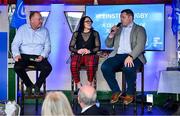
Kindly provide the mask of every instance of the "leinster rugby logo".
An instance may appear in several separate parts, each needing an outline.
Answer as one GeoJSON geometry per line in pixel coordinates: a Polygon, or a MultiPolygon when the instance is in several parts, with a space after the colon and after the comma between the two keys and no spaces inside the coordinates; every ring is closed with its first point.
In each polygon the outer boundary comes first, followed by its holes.
{"type": "Polygon", "coordinates": [[[20,3],[17,9],[17,16],[21,19],[26,19],[25,10],[23,6],[23,2],[20,2],[20,3]]]}

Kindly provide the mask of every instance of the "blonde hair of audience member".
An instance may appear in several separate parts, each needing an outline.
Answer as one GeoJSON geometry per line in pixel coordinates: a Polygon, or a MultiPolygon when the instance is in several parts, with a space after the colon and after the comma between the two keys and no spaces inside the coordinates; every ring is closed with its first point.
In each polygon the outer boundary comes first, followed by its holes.
{"type": "Polygon", "coordinates": [[[71,107],[67,98],[62,92],[49,92],[46,97],[44,101],[42,106],[42,110],[41,115],[44,116],[61,116],[72,115],[70,116],[74,115],[72,111],[71,107]]]}

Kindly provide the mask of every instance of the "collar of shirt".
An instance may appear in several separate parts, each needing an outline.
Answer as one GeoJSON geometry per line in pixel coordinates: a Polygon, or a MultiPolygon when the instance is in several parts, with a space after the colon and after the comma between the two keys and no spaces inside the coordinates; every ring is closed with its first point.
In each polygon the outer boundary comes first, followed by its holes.
{"type": "Polygon", "coordinates": [[[89,105],[91,106],[88,106],[82,109],[81,113],[85,112],[86,110],[93,106],[94,105],[89,105]]]}
{"type": "Polygon", "coordinates": [[[134,23],[132,21],[130,24],[122,28],[132,28],[132,27],[134,23]]]}

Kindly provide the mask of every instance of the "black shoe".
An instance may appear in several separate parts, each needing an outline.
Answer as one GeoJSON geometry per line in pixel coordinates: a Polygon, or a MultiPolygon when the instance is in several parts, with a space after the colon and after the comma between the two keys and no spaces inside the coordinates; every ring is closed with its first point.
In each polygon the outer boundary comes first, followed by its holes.
{"type": "Polygon", "coordinates": [[[27,87],[26,90],[26,94],[28,95],[32,95],[32,87],[27,87]]]}
{"type": "Polygon", "coordinates": [[[35,91],[35,95],[40,95],[40,88],[37,86],[36,85],[34,89],[35,91]]]}

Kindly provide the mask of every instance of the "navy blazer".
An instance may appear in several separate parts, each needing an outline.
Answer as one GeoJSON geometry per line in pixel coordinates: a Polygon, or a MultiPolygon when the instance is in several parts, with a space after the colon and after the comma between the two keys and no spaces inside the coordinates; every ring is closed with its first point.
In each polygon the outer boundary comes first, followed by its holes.
{"type": "Polygon", "coordinates": [[[79,115],[109,115],[109,112],[106,110],[100,107],[98,107],[95,105],[92,106],[84,112],[79,115]]]}

